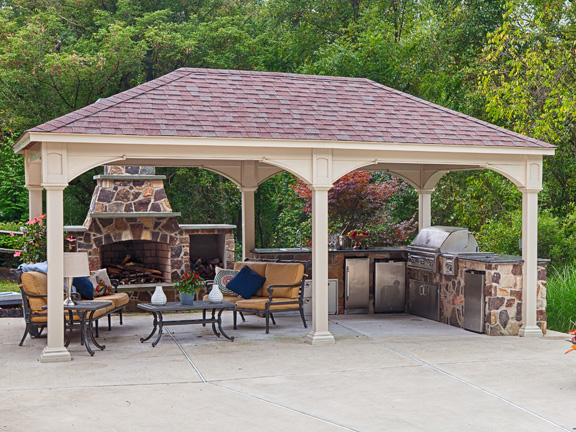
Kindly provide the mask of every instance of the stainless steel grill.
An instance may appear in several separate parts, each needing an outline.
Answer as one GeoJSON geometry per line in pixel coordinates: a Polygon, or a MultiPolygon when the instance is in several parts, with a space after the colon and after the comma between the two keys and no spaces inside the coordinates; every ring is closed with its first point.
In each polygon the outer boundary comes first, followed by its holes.
{"type": "Polygon", "coordinates": [[[465,253],[473,253],[478,252],[478,243],[472,234],[465,228],[441,226],[433,226],[421,230],[410,246],[407,247],[408,251],[408,258],[407,267],[410,268],[433,272],[440,271],[444,274],[450,275],[454,275],[458,269],[456,267],[458,254],[465,253]],[[439,258],[441,255],[443,259],[443,264],[441,269],[439,269],[439,258]]]}

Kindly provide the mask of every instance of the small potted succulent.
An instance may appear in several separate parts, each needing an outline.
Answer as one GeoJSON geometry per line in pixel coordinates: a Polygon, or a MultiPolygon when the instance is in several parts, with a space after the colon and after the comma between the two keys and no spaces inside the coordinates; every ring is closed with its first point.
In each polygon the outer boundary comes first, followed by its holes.
{"type": "Polygon", "coordinates": [[[183,274],[179,280],[178,279],[174,285],[180,294],[181,303],[184,304],[189,305],[193,304],[194,295],[200,288],[204,287],[205,282],[204,279],[195,272],[190,271],[183,274]]]}

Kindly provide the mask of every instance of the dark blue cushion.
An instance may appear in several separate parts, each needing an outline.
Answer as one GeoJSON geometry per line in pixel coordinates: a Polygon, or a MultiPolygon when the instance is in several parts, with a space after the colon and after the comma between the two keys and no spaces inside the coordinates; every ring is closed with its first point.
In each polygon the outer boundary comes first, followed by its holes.
{"type": "Polygon", "coordinates": [[[265,278],[261,276],[247,266],[244,266],[228,283],[225,287],[239,294],[243,299],[250,299],[253,294],[263,285],[265,278]]]}
{"type": "Polygon", "coordinates": [[[77,293],[79,293],[82,299],[90,300],[94,300],[94,287],[92,283],[88,277],[74,277],[73,280],[73,285],[76,289],[77,293]]]}

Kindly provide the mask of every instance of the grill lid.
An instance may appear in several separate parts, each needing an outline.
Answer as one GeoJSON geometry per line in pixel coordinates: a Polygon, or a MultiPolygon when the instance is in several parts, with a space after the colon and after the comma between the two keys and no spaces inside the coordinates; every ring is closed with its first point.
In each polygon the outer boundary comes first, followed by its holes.
{"type": "Polygon", "coordinates": [[[409,248],[431,251],[438,253],[473,252],[478,252],[478,245],[473,235],[465,228],[442,226],[434,226],[422,229],[411,244],[409,248]]]}

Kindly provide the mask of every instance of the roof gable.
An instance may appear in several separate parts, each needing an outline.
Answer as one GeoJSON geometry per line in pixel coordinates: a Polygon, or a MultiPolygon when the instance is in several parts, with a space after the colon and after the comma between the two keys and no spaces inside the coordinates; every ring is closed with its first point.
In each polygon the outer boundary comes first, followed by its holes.
{"type": "Polygon", "coordinates": [[[424,144],[518,147],[554,147],[547,143],[518,134],[362,78],[352,78],[241,71],[182,68],[164,76],[35,127],[27,132],[45,132],[63,134],[86,134],[234,138],[424,144]]]}

